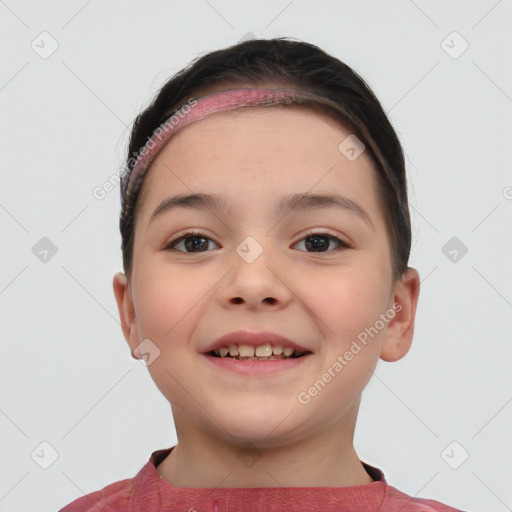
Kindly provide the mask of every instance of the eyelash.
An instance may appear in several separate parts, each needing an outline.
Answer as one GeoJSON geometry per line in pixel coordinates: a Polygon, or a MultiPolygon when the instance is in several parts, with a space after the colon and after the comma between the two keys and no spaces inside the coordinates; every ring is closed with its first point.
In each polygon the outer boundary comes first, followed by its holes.
{"type": "MultiPolygon", "coordinates": [[[[336,242],[340,244],[338,247],[330,251],[319,251],[320,253],[331,252],[343,249],[350,249],[352,246],[343,240],[335,236],[328,233],[319,232],[314,230],[310,230],[306,232],[304,237],[299,240],[299,242],[314,236],[320,236],[336,242]]],[[[192,230],[170,241],[164,248],[164,250],[178,250],[173,247],[180,242],[188,238],[204,238],[213,241],[210,237],[199,231],[192,230]]],[[[185,251],[178,251],[186,254],[197,254],[203,252],[209,252],[207,251],[189,252],[185,251]]],[[[308,252],[314,254],[318,253],[314,251],[301,251],[304,252],[308,252]]]]}

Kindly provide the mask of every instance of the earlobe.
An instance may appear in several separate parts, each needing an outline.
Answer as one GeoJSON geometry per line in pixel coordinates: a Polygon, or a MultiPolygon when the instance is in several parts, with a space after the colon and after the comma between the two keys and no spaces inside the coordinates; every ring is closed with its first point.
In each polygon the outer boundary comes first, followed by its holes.
{"type": "Polygon", "coordinates": [[[139,344],[138,335],[138,326],[136,320],[134,305],[130,289],[126,275],[121,272],[115,274],[113,281],[113,288],[119,313],[123,334],[131,350],[132,358],[139,359],[134,355],[134,351],[139,344]]]}
{"type": "Polygon", "coordinates": [[[384,341],[383,340],[380,356],[381,359],[389,362],[398,360],[405,356],[411,347],[414,331],[414,327],[420,284],[420,279],[417,270],[413,268],[408,268],[404,273],[401,280],[396,283],[392,296],[393,300],[390,306],[395,312],[395,316],[388,324],[384,341]]]}

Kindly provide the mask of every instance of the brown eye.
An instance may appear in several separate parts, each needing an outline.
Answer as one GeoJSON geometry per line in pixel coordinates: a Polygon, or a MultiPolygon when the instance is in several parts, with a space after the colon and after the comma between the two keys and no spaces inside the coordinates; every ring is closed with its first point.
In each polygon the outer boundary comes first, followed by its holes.
{"type": "Polygon", "coordinates": [[[337,237],[326,233],[314,233],[309,235],[302,239],[299,243],[305,242],[306,252],[329,252],[329,248],[332,243],[337,244],[337,246],[330,250],[337,250],[341,248],[349,248],[350,246],[346,243],[337,237]]]}
{"type": "Polygon", "coordinates": [[[211,242],[216,243],[208,237],[201,233],[197,232],[191,232],[187,233],[172,241],[164,248],[167,250],[176,250],[181,252],[190,253],[204,252],[208,250],[208,243],[211,242]],[[183,249],[177,247],[181,245],[183,249]]]}

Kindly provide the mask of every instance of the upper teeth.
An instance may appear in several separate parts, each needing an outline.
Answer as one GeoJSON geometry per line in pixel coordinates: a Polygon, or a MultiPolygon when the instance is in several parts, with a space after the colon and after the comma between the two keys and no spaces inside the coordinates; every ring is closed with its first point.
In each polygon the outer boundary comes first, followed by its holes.
{"type": "Polygon", "coordinates": [[[214,352],[221,357],[225,357],[229,353],[230,356],[252,357],[254,356],[259,357],[265,357],[283,354],[288,357],[292,355],[295,351],[296,355],[302,355],[302,352],[296,352],[293,348],[280,345],[263,344],[255,347],[253,346],[241,344],[240,345],[232,344],[232,345],[221,347],[214,352]]]}

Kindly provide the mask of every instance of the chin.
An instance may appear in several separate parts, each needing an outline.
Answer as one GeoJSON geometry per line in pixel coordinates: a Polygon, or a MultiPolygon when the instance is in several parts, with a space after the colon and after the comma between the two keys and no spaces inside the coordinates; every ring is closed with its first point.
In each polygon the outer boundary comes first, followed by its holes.
{"type": "Polygon", "coordinates": [[[297,439],[299,425],[297,415],[292,408],[278,407],[277,410],[272,410],[268,408],[255,408],[250,411],[246,409],[242,411],[236,408],[223,412],[219,411],[219,418],[222,418],[220,422],[224,429],[220,432],[227,442],[242,445],[251,444],[259,448],[268,448],[281,446],[297,439]]]}

